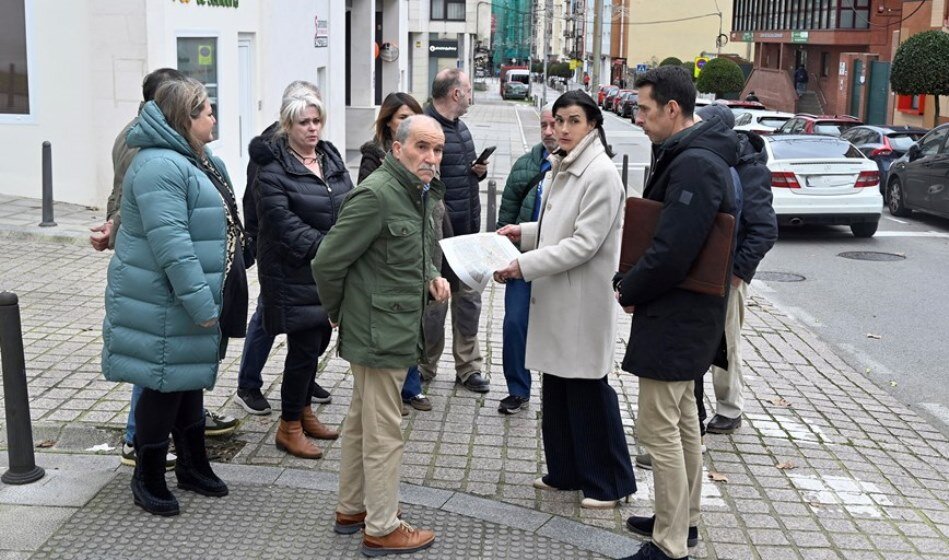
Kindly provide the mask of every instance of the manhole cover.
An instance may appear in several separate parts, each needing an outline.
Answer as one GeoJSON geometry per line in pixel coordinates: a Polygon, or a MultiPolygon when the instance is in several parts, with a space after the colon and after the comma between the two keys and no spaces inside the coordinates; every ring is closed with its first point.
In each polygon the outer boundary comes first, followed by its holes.
{"type": "Polygon", "coordinates": [[[905,255],[884,252],[862,251],[853,251],[851,252],[843,252],[838,255],[840,257],[856,260],[873,261],[897,261],[906,259],[905,255]]]}
{"type": "Polygon", "coordinates": [[[800,282],[806,279],[803,275],[785,272],[764,271],[760,271],[755,274],[755,278],[759,280],[773,282],[800,282]]]}

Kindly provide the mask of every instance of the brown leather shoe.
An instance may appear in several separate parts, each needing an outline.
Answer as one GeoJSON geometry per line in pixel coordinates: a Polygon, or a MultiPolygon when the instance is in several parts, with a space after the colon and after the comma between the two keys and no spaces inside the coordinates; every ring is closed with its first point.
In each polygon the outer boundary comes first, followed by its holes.
{"type": "Polygon", "coordinates": [[[277,448],[290,454],[298,457],[310,459],[318,459],[322,457],[322,453],[321,449],[308,440],[304,435],[300,421],[296,421],[288,422],[281,418],[276,435],[275,442],[277,448]]]}
{"type": "Polygon", "coordinates": [[[382,537],[375,537],[368,535],[364,535],[362,549],[363,554],[370,557],[383,556],[389,554],[402,554],[414,552],[430,547],[435,542],[435,535],[432,531],[414,528],[404,521],[393,532],[382,537]]]}
{"type": "Polygon", "coordinates": [[[300,422],[304,433],[309,436],[319,439],[328,440],[336,440],[339,436],[339,432],[332,430],[321,422],[312,410],[310,406],[304,406],[300,422]]]}

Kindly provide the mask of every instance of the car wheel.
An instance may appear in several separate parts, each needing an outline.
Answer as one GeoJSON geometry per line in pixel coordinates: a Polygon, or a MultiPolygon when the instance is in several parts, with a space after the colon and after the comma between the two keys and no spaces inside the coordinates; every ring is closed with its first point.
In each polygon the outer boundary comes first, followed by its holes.
{"type": "Polygon", "coordinates": [[[878,222],[865,222],[861,223],[855,223],[850,226],[854,236],[858,238],[868,238],[873,236],[876,232],[878,228],[878,222]]]}
{"type": "Polygon", "coordinates": [[[905,206],[904,201],[904,196],[900,179],[894,178],[889,183],[886,198],[888,209],[893,216],[904,217],[911,215],[912,211],[905,206]]]}

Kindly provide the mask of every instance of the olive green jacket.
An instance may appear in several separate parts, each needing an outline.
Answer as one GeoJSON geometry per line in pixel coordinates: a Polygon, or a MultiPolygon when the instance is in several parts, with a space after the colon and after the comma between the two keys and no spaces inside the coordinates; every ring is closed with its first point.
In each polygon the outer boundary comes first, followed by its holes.
{"type": "Polygon", "coordinates": [[[422,312],[428,297],[428,283],[439,275],[432,263],[431,252],[434,246],[433,208],[444,196],[445,186],[436,178],[425,197],[422,182],[389,153],[379,168],[355,189],[343,205],[336,223],[323,240],[311,265],[322,303],[331,320],[339,325],[339,355],[348,361],[372,368],[406,368],[418,362],[422,348],[422,312]]]}

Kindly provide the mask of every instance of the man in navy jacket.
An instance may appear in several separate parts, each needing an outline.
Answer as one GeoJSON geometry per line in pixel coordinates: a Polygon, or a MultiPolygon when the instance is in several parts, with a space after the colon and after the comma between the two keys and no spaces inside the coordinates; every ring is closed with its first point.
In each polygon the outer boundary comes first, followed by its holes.
{"type": "MultiPolygon", "coordinates": [[[[439,71],[432,84],[432,102],[424,108],[424,113],[433,118],[441,125],[445,136],[445,144],[439,177],[446,187],[445,206],[453,232],[444,231],[444,237],[477,233],[481,226],[481,212],[479,184],[487,175],[487,162],[476,164],[475,146],[469,130],[460,117],[466,113],[471,101],[472,85],[467,75],[455,67],[439,71]]],[[[482,374],[483,360],[478,340],[478,334],[481,305],[481,294],[465,286],[448,269],[447,261],[443,268],[443,275],[450,280],[452,289],[450,305],[453,329],[453,350],[457,382],[473,392],[486,393],[490,390],[489,381],[482,374]]],[[[444,324],[449,304],[430,305],[424,319],[425,351],[420,368],[423,379],[430,380],[436,375],[438,362],[444,347],[444,324]]]]}

